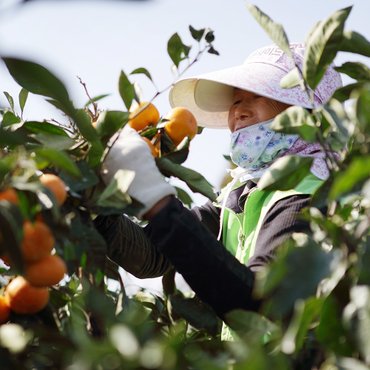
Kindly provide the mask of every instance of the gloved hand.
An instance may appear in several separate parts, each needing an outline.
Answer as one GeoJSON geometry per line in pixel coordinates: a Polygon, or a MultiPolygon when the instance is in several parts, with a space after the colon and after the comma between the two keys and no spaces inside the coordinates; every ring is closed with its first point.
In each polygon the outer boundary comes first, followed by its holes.
{"type": "Polygon", "coordinates": [[[137,132],[128,125],[126,125],[121,132],[111,148],[102,166],[102,176],[105,183],[108,184],[119,169],[125,169],[135,171],[135,176],[128,190],[129,195],[142,203],[145,207],[138,212],[137,217],[141,218],[160,200],[168,195],[172,195],[177,194],[175,190],[165,179],[156,166],[155,161],[146,142],[140,136],[137,132]]]}

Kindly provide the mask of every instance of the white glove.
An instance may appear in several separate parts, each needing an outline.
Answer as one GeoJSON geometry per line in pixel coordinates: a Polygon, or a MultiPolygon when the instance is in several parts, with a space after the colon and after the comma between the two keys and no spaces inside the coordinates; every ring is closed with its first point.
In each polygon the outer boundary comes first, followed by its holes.
{"type": "Polygon", "coordinates": [[[140,136],[137,132],[128,125],[126,125],[121,132],[111,148],[102,166],[102,176],[105,183],[108,184],[118,170],[123,169],[131,170],[135,172],[135,176],[127,191],[129,195],[142,203],[145,207],[138,212],[137,217],[141,218],[148,211],[160,200],[168,195],[176,194],[175,190],[165,179],[158,169],[155,162],[148,145],[140,136]]]}

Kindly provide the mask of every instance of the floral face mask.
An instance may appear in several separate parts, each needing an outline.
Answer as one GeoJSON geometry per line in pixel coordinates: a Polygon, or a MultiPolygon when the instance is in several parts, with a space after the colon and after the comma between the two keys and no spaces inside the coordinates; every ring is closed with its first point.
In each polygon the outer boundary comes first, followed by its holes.
{"type": "Polygon", "coordinates": [[[230,155],[233,163],[242,168],[253,171],[257,170],[270,164],[278,155],[291,148],[294,143],[297,139],[299,135],[289,135],[276,132],[270,129],[273,119],[270,120],[249,126],[248,126],[236,131],[231,134],[230,155]]]}

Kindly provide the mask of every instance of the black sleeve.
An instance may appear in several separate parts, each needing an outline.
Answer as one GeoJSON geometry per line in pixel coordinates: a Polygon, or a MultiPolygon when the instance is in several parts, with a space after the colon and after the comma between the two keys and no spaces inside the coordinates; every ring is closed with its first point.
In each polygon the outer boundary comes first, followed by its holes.
{"type": "Polygon", "coordinates": [[[153,278],[163,275],[171,266],[168,260],[160,253],[156,249],[146,235],[142,227],[134,223],[127,217],[123,215],[102,216],[102,215],[93,220],[96,228],[106,241],[107,245],[107,256],[113,261],[138,278],[153,278]]]}
{"type": "Polygon", "coordinates": [[[210,305],[221,318],[229,311],[238,308],[250,310],[257,310],[258,303],[252,299],[252,291],[254,279],[254,274],[227,251],[208,229],[201,224],[193,214],[174,198],[154,217],[146,228],[146,233],[158,249],[184,278],[201,300],[210,305]]]}
{"type": "Polygon", "coordinates": [[[257,271],[270,262],[274,257],[279,246],[290,237],[293,232],[305,232],[309,230],[309,224],[298,217],[303,208],[309,206],[310,196],[308,195],[295,195],[283,199],[279,201],[270,209],[266,215],[259,233],[256,244],[255,252],[248,262],[248,267],[250,267],[252,271],[257,271]]]}
{"type": "Polygon", "coordinates": [[[199,207],[195,207],[190,210],[195,216],[213,235],[217,237],[218,235],[220,224],[220,208],[215,206],[210,200],[203,205],[199,207]]]}

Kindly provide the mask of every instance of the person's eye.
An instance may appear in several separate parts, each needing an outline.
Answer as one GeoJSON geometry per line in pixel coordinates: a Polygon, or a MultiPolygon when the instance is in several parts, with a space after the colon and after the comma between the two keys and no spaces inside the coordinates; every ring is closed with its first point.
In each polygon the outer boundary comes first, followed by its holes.
{"type": "Polygon", "coordinates": [[[241,101],[242,100],[237,100],[233,102],[232,105],[234,106],[238,105],[241,101]]]}

